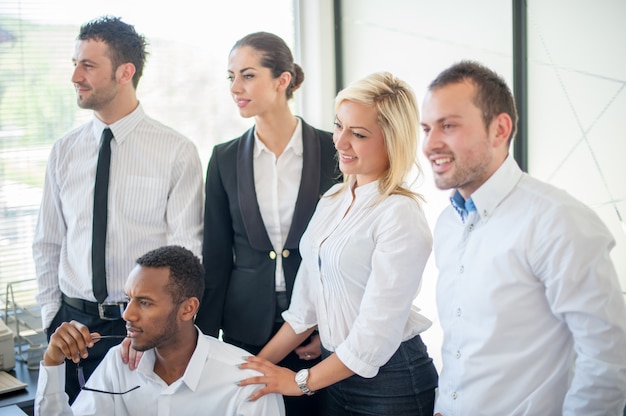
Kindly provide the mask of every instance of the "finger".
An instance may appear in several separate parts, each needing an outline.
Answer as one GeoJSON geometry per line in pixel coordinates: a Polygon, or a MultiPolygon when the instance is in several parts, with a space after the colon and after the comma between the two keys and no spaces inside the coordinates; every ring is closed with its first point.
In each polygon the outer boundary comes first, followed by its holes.
{"type": "Polygon", "coordinates": [[[78,362],[81,357],[81,352],[74,338],[66,333],[61,333],[56,335],[53,343],[51,337],[51,344],[59,350],[65,359],[69,359],[74,362],[78,362]]]}
{"type": "Polygon", "coordinates": [[[240,368],[245,369],[253,369],[257,370],[271,368],[275,365],[265,359],[253,356],[249,356],[247,357],[242,357],[244,360],[244,362],[239,364],[240,368]]]}
{"type": "Polygon", "coordinates": [[[256,384],[266,384],[263,379],[265,378],[262,376],[254,376],[256,377],[251,377],[244,379],[240,380],[237,384],[237,385],[242,387],[244,386],[256,384]]]}
{"type": "Polygon", "coordinates": [[[298,356],[301,360],[311,360],[316,358],[320,356],[320,354],[314,350],[312,349],[306,348],[303,348],[296,350],[296,352],[298,356]]]}
{"type": "Polygon", "coordinates": [[[75,362],[79,361],[81,357],[86,358],[88,355],[87,346],[93,346],[92,342],[86,340],[92,338],[87,328],[83,325],[73,321],[69,323],[63,323],[55,332],[51,338],[51,343],[54,337],[55,346],[62,351],[65,357],[75,362]]]}
{"type": "Polygon", "coordinates": [[[73,328],[80,333],[80,336],[76,336],[77,340],[81,340],[89,346],[90,348],[93,347],[94,340],[92,339],[92,335],[88,327],[81,323],[73,320],[69,324],[73,328]]]}
{"type": "Polygon", "coordinates": [[[130,369],[133,370],[137,369],[143,353],[135,350],[131,348],[130,353],[130,369]]]}
{"type": "Polygon", "coordinates": [[[101,334],[97,332],[92,332],[94,333],[90,333],[90,340],[92,345],[100,341],[101,334]]]}
{"type": "Polygon", "coordinates": [[[295,353],[299,355],[309,352],[308,345],[306,346],[301,346],[295,349],[294,352],[297,352],[295,353]]]}
{"type": "Polygon", "coordinates": [[[131,342],[130,338],[125,338],[121,343],[120,351],[123,363],[125,364],[129,364],[130,358],[131,342]]]}
{"type": "Polygon", "coordinates": [[[238,365],[238,368],[242,370],[254,370],[258,372],[262,373],[266,375],[271,374],[274,368],[273,365],[268,365],[264,363],[256,362],[245,362],[238,365]]]}
{"type": "Polygon", "coordinates": [[[272,393],[266,388],[261,388],[253,393],[251,396],[249,396],[248,400],[253,402],[254,401],[258,400],[258,399],[267,394],[272,393]]]}

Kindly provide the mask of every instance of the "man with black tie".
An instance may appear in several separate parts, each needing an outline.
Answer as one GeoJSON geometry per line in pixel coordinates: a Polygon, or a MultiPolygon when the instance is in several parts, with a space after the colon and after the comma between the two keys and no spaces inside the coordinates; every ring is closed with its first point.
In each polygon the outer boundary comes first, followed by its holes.
{"type": "MultiPolygon", "coordinates": [[[[64,321],[77,320],[103,335],[124,334],[126,330],[122,315],[124,304],[124,283],[138,256],[154,248],[168,244],[184,246],[199,256],[201,249],[203,198],[201,165],[195,145],[180,134],[147,116],[137,98],[136,91],[146,58],[146,40],[132,26],[115,17],[103,16],[83,25],[78,36],[73,60],[75,68],[72,78],[79,107],[93,110],[95,118],[56,141],[50,153],[41,207],[33,245],[33,251],[39,288],[37,299],[41,305],[43,326],[49,335],[64,321]]],[[[108,343],[103,340],[93,348],[83,366],[87,378],[115,341],[108,343]]],[[[75,371],[67,371],[66,388],[71,403],[79,390],[75,371]]]]}

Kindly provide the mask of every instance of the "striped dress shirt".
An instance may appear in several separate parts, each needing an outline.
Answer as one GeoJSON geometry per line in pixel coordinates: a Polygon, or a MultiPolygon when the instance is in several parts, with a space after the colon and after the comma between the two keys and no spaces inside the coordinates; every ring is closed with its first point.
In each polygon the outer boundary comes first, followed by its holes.
{"type": "MultiPolygon", "coordinates": [[[[105,263],[107,274],[108,302],[124,301],[124,284],[138,257],[154,248],[171,244],[182,245],[200,256],[203,213],[203,177],[201,164],[196,147],[191,141],[172,129],[148,117],[140,105],[132,113],[109,126],[113,133],[108,200],[108,220],[105,263]]],[[[61,295],[95,302],[92,285],[91,250],[94,182],[101,135],[106,126],[94,116],[94,119],[64,136],[53,145],[48,162],[41,206],[33,243],[33,252],[39,289],[37,300],[42,309],[43,327],[47,329],[61,305],[61,295]]]]}

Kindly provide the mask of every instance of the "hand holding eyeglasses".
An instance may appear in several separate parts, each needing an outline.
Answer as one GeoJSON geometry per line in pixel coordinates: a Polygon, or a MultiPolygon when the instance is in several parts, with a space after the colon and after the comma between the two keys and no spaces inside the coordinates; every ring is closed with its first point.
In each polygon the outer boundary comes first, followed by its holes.
{"type": "Polygon", "coordinates": [[[91,333],[88,327],[76,321],[62,323],[52,335],[43,358],[44,364],[48,366],[59,365],[63,363],[65,359],[71,360],[75,363],[79,363],[80,359],[88,357],[88,348],[93,347],[94,343],[105,338],[125,338],[125,335],[112,335],[102,336],[97,333],[91,333]]]}
{"type": "Polygon", "coordinates": [[[81,390],[87,390],[92,392],[119,395],[128,393],[138,388],[139,385],[123,391],[112,391],[92,388],[84,386],[86,382],[81,364],[81,359],[88,357],[88,348],[93,347],[95,343],[102,339],[116,338],[121,339],[126,338],[126,335],[101,335],[97,333],[91,333],[88,327],[76,321],[66,322],[59,326],[51,337],[46,351],[43,358],[44,365],[49,366],[61,365],[67,359],[72,360],[76,365],[78,378],[81,390]]]}

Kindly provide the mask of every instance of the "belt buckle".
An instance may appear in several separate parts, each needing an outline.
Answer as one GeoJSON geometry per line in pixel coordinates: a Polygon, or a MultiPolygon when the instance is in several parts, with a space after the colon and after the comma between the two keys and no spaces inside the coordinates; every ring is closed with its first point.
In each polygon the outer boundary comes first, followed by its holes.
{"type": "Polygon", "coordinates": [[[114,303],[98,303],[98,310],[100,319],[105,320],[117,320],[122,318],[125,308],[126,304],[122,302],[118,302],[114,303]]]}

